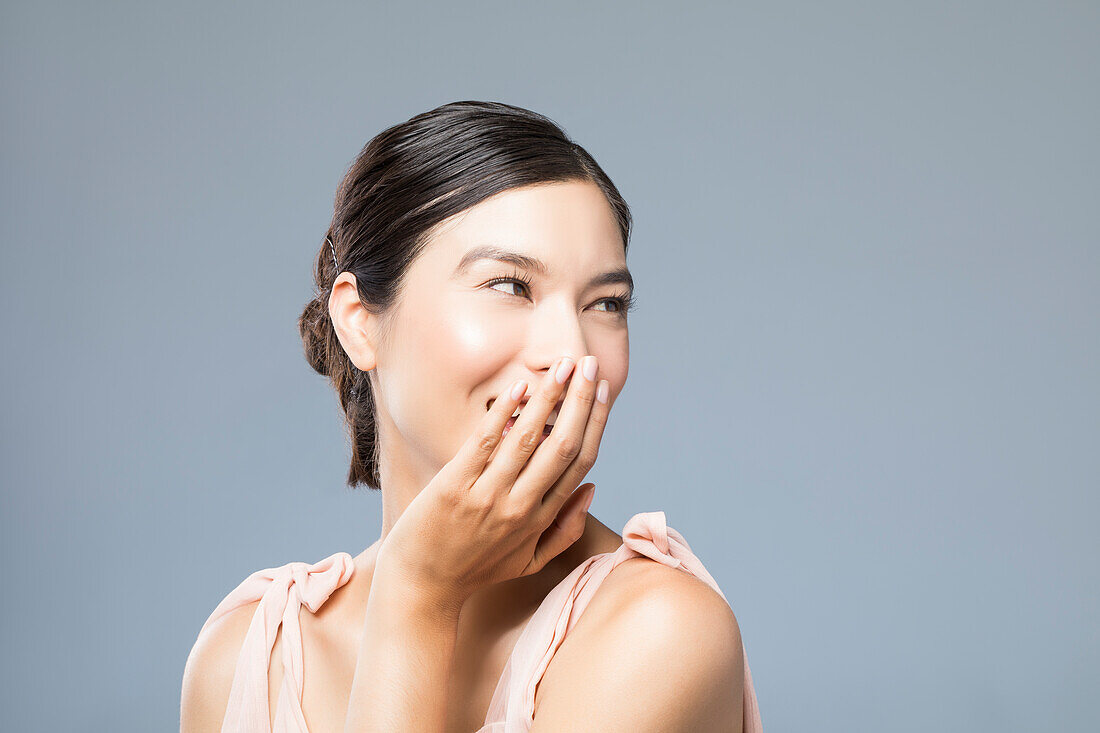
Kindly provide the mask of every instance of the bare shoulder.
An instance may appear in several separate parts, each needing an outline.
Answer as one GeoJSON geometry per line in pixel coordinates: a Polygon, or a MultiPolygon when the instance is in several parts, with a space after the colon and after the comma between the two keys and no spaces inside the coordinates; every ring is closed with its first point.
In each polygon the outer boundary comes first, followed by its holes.
{"type": "Polygon", "coordinates": [[[697,577],[647,558],[632,558],[621,563],[606,578],[552,660],[537,690],[534,731],[571,730],[582,720],[585,727],[607,731],[689,730],[694,731],[737,731],[741,729],[744,674],[741,634],[734,612],[720,594],[697,577]]]}
{"type": "Polygon", "coordinates": [[[200,633],[190,652],[184,668],[180,709],[181,733],[202,733],[221,730],[237,662],[252,618],[259,603],[258,599],[234,609],[221,617],[200,633]]]}
{"type": "MultiPolygon", "coordinates": [[[[741,653],[740,630],[734,613],[725,599],[705,582],[691,574],[644,557],[634,557],[623,562],[607,576],[582,617],[591,621],[584,633],[589,641],[603,642],[618,635],[641,632],[645,639],[667,644],[680,641],[691,642],[695,636],[703,636],[708,643],[697,651],[717,648],[741,653]]],[[[582,629],[580,621],[574,631],[582,629]]]]}

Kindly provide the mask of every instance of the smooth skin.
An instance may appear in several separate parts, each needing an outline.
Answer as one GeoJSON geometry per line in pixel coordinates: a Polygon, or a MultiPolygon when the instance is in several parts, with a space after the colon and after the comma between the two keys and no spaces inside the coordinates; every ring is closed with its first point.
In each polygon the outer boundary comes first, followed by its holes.
{"type": "MultiPolygon", "coordinates": [[[[618,548],[622,538],[584,511],[585,490],[576,488],[593,465],[613,401],[625,384],[629,351],[625,317],[604,307],[621,286],[586,286],[591,276],[626,264],[621,239],[606,200],[594,184],[569,182],[507,190],[444,223],[412,267],[404,288],[398,318],[388,333],[358,301],[352,273],[340,274],[330,296],[330,312],[342,344],[355,365],[369,373],[378,403],[383,486],[383,536],[355,558],[356,574],[315,614],[301,614],[306,671],[302,707],[312,731],[472,731],[479,727],[509,651],[546,593],[587,557],[618,548]],[[461,274],[454,267],[469,248],[489,242],[546,262],[546,274],[481,259],[461,274]],[[577,367],[563,385],[552,377],[558,356],[597,359],[597,377],[588,381],[577,367]],[[530,402],[503,441],[499,436],[517,404],[507,392],[517,378],[534,385],[530,402]],[[563,392],[566,398],[551,436],[538,445],[546,417],[563,392]],[[486,281],[518,273],[532,278],[530,290],[521,283],[486,281]],[[593,399],[600,380],[608,381],[608,404],[593,399]]],[[[644,558],[630,559],[612,571],[549,665],[536,691],[534,731],[740,731],[743,672],[740,634],[730,606],[705,583],[687,574],[644,558]]],[[[214,624],[197,640],[185,670],[180,731],[219,731],[238,652],[256,604],[249,604],[214,624]]],[[[274,698],[281,680],[281,634],[273,651],[269,684],[274,698]]]]}
{"type": "Polygon", "coordinates": [[[608,404],[594,401],[596,382],[586,379],[576,380],[549,437],[539,446],[545,424],[574,363],[565,358],[546,376],[506,437],[500,437],[519,401],[506,393],[499,396],[480,426],[458,453],[406,509],[380,550],[345,730],[361,732],[445,730],[447,706],[447,687],[461,608],[476,589],[536,572],[583,534],[589,486],[577,492],[577,483],[592,466],[608,413],[608,404]],[[495,461],[487,462],[500,442],[502,449],[495,461]]]}

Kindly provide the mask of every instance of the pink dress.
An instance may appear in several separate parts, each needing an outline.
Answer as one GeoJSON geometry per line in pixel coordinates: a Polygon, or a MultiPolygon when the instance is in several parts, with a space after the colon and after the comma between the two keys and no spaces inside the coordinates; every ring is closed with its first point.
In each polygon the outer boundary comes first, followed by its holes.
{"type": "MultiPolygon", "coordinates": [[[[227,733],[309,733],[301,707],[303,658],[299,613],[302,605],[315,613],[330,595],[351,578],[354,569],[352,557],[346,552],[338,552],[312,565],[300,562],[254,572],[221,601],[204,624],[203,629],[234,608],[259,600],[238,659],[222,730],[227,733]],[[268,668],[279,625],[283,625],[283,679],[272,728],[269,709],[268,668]]],[[[637,513],[624,525],[622,545],[613,552],[597,554],[585,560],[549,592],[520,635],[497,683],[484,724],[476,733],[523,733],[532,727],[535,689],[553,656],[611,570],[629,558],[643,556],[694,575],[726,597],[679,532],[667,526],[664,511],[637,513]]],[[[760,733],[763,727],[746,655],[743,694],[743,733],[760,733]]]]}

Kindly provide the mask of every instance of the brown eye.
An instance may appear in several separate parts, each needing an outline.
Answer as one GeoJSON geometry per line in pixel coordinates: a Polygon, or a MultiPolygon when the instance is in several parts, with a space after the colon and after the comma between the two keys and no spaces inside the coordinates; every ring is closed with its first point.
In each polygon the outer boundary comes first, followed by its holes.
{"type": "MultiPolygon", "coordinates": [[[[597,303],[613,303],[618,309],[605,311],[614,315],[620,316],[625,318],[626,314],[634,309],[636,304],[636,299],[627,293],[612,297],[600,299],[597,303]]],[[[530,281],[517,276],[511,277],[501,277],[495,278],[486,283],[485,286],[491,288],[499,284],[511,284],[519,287],[528,292],[530,288],[530,281]]]]}
{"type": "Polygon", "coordinates": [[[623,295],[601,299],[599,303],[613,303],[617,306],[617,310],[608,312],[625,317],[626,314],[634,309],[636,302],[634,298],[625,294],[623,295]]]}
{"type": "MultiPolygon", "coordinates": [[[[493,288],[494,285],[506,283],[516,285],[524,289],[528,288],[528,284],[517,278],[496,278],[487,283],[487,287],[493,288]]],[[[503,292],[502,290],[497,292],[503,292]]]]}

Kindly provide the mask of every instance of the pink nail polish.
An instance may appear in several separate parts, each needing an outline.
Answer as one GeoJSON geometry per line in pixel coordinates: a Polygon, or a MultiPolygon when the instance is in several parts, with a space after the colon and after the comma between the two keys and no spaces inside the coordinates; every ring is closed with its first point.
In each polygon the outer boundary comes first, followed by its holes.
{"type": "Polygon", "coordinates": [[[571,358],[565,357],[560,363],[555,374],[555,379],[559,384],[563,384],[568,377],[572,369],[574,363],[571,358]]]}
{"type": "Polygon", "coordinates": [[[526,391],[527,386],[525,380],[519,380],[514,384],[510,395],[513,400],[520,400],[526,391]]]}
{"type": "Polygon", "coordinates": [[[606,380],[601,380],[596,391],[596,398],[600,403],[605,404],[608,402],[609,394],[609,382],[606,380]]]}

